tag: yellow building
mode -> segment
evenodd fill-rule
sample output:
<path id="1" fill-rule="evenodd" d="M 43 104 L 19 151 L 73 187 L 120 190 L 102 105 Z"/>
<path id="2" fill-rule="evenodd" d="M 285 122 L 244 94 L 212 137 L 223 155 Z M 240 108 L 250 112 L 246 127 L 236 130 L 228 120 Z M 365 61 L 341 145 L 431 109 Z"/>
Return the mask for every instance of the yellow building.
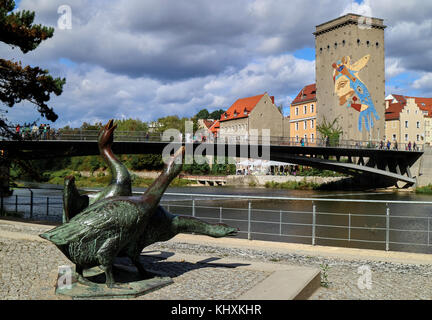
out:
<path id="1" fill-rule="evenodd" d="M 317 138 L 316 127 L 317 104 L 316 103 L 316 85 L 312 84 L 304 87 L 290 105 L 290 135 L 291 139 L 299 143 L 303 137 L 305 144 L 310 143 L 315 143 Z"/>

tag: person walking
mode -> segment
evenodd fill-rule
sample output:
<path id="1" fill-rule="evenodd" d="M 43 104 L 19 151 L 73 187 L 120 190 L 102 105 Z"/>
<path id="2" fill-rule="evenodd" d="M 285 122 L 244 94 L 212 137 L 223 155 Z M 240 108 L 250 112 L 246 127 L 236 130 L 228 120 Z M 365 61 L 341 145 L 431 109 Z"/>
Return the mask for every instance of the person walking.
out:
<path id="1" fill-rule="evenodd" d="M 44 124 L 43 129 L 43 139 L 46 140 L 47 138 L 47 126 L 48 125 Z"/>
<path id="2" fill-rule="evenodd" d="M 49 124 L 46 124 L 46 136 L 49 141 L 50 138 L 50 131 L 51 129 Z"/>
<path id="3" fill-rule="evenodd" d="M 40 124 L 39 129 L 39 139 L 42 139 L 43 137 L 43 124 Z"/>
<path id="4" fill-rule="evenodd" d="M 394 143 L 394 149 L 397 150 L 398 150 L 398 144 L 396 140 Z"/>
<path id="5" fill-rule="evenodd" d="M 411 142 L 412 141 L 409 141 L 408 146 L 408 151 L 411 151 L 411 145 L 412 147 Z"/>
<path id="6" fill-rule="evenodd" d="M 391 144 L 390 140 L 388 140 L 387 143 L 387 150 L 390 150 Z"/>

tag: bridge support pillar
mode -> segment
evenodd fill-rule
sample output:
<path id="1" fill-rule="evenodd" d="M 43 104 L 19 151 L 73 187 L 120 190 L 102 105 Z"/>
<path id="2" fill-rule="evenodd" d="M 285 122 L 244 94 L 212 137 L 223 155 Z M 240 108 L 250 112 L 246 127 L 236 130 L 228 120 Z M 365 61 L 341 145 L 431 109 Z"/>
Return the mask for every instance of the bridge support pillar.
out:
<path id="1" fill-rule="evenodd" d="M 12 191 L 10 189 L 10 167 L 11 163 L 10 160 L 3 156 L 0 156 L 0 194 L 6 196 L 12 195 Z"/>

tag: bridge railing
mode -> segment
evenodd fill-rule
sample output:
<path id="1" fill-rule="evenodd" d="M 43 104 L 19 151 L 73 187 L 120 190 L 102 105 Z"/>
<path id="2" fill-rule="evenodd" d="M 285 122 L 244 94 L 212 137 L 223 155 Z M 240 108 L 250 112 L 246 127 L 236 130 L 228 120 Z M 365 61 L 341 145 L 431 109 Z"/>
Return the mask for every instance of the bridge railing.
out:
<path id="1" fill-rule="evenodd" d="M 160 204 L 169 211 L 178 215 L 195 217 L 211 223 L 223 223 L 239 228 L 238 238 L 284 242 L 296 242 L 315 245 L 345 246 L 359 248 L 432 253 L 432 240 L 431 217 L 427 209 L 432 203 L 428 201 L 402 201 L 350 199 L 308 198 L 274 197 L 262 196 L 172 193 L 166 192 Z M 30 220 L 53 221 L 62 222 L 62 198 L 58 196 L 35 196 L 31 190 L 29 195 L 16 195 L 8 197 L 0 197 L 0 215 L 16 215 Z M 266 201 L 271 204 L 270 208 L 260 205 Z M 333 210 L 329 210 L 325 204 L 329 204 Z M 347 206 L 339 206 L 342 202 Z M 357 213 L 354 204 L 358 206 Z"/>
<path id="2" fill-rule="evenodd" d="M 200 143 L 219 143 L 242 144 L 263 144 L 291 146 L 319 147 L 340 148 L 367 149 L 397 150 L 402 151 L 424 151 L 424 143 L 416 141 L 400 143 L 381 140 L 371 140 L 365 141 L 352 139 L 348 140 L 338 139 L 340 140 L 329 140 L 317 138 L 286 137 L 272 136 L 268 137 L 243 135 L 237 134 L 225 134 L 215 138 L 211 135 L 203 137 L 199 136 L 180 135 L 170 139 L 187 143 L 197 142 Z M 74 129 L 68 130 L 60 129 L 46 136 L 40 136 L 36 137 L 30 136 L 25 140 L 46 140 L 87 141 L 97 141 L 99 130 L 88 130 Z M 164 141 L 161 133 L 154 133 L 139 131 L 115 131 L 114 136 L 114 141 L 119 142 L 160 142 Z"/>

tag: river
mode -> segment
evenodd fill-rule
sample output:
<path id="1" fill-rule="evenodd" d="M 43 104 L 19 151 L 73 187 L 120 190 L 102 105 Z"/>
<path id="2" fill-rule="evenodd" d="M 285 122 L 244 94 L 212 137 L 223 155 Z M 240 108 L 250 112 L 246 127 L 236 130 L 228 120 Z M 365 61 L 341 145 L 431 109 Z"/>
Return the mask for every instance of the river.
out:
<path id="1" fill-rule="evenodd" d="M 236 237 L 261 240 L 290 242 L 311 244 L 313 234 L 316 245 L 337 246 L 385 250 L 387 245 L 389 250 L 411 252 L 432 253 L 432 223 L 432 195 L 417 194 L 405 191 L 389 191 L 351 192 L 303 190 L 289 190 L 243 187 L 222 187 L 191 187 L 169 188 L 160 203 L 174 213 L 195 216 L 214 223 L 221 221 L 241 230 Z M 52 186 L 42 185 L 40 189 L 31 189 L 33 193 L 33 219 L 61 221 L 62 195 L 61 186 Z M 30 214 L 30 191 L 26 189 L 16 189 L 13 196 L 3 199 L 6 210 L 23 212 L 27 218 Z M 241 197 L 264 197 L 315 198 L 315 202 L 310 201 L 263 199 L 248 199 Z M 322 201 L 318 199 L 380 200 L 384 202 L 362 202 Z M 209 195 L 234 195 L 240 197 L 236 199 L 215 198 Z M 405 201 L 408 203 L 384 203 L 386 201 Z M 417 204 L 416 201 L 430 201 L 431 204 Z M 143 192 L 145 188 L 134 188 L 134 192 Z M 312 225 L 314 224 L 313 205 L 315 205 L 315 231 Z M 182 195 L 177 196 L 172 193 L 193 194 L 197 196 Z M 252 220 L 248 224 L 248 214 Z M 385 219 L 388 211 L 389 219 Z"/>

